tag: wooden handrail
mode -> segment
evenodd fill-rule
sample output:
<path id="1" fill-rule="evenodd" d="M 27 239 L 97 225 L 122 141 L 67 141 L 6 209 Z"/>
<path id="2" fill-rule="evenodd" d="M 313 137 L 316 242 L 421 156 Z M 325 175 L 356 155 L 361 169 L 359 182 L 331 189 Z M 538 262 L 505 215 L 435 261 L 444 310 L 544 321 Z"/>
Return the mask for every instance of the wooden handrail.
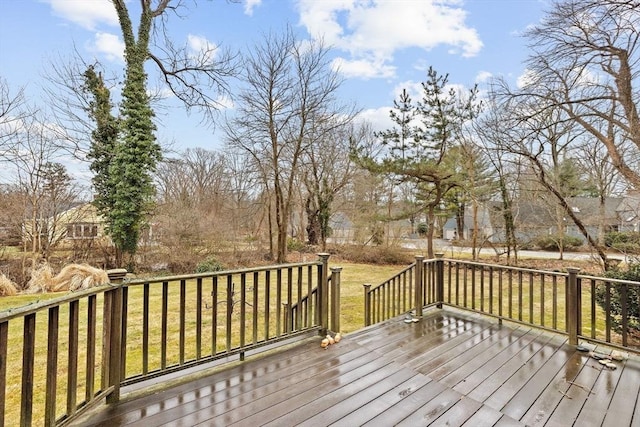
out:
<path id="1" fill-rule="evenodd" d="M 436 257 L 431 260 L 413 263 L 378 286 L 364 285 L 364 322 L 365 326 L 402 314 L 420 315 L 423 309 L 431 306 L 440 307 L 447 305 L 495 317 L 501 322 L 506 320 L 569 335 L 569 343 L 575 345 L 581 340 L 591 341 L 633 351 L 640 352 L 640 342 L 629 330 L 633 322 L 640 325 L 640 319 L 631 316 L 630 289 L 640 289 L 640 282 L 579 274 L 579 269 L 570 269 L 566 272 L 549 271 Z M 414 307 L 399 311 L 392 309 L 397 302 L 403 299 L 401 293 L 406 291 L 406 286 L 398 286 L 398 278 L 410 272 L 415 272 L 414 282 L 416 288 L 413 295 Z M 620 304 L 613 304 L 614 293 Z M 597 295 L 601 295 L 601 302 L 596 301 Z M 614 309 L 619 310 L 614 318 Z"/>
<path id="2" fill-rule="evenodd" d="M 237 355 L 242 361 L 246 352 L 327 330 L 330 321 L 339 327 L 339 294 L 335 287 L 339 282 L 339 269 L 333 269 L 329 288 L 328 254 L 321 254 L 319 261 L 149 279 L 131 280 L 73 293 L 21 307 L 0 312 L 0 425 L 20 418 L 20 425 L 67 423 L 96 401 L 104 399 L 109 403 L 119 401 L 123 387 L 159 376 Z M 295 330 L 287 326 L 285 317 L 291 310 L 281 311 L 285 302 L 289 304 L 305 302 L 306 317 L 299 310 L 295 317 Z M 21 404 L 7 406 L 7 384 L 19 384 Z M 21 354 L 21 368 L 8 367 L 7 355 Z M 45 404 L 36 403 L 34 396 L 41 389 Z M 18 332 L 21 349 L 10 348 Z M 143 354 L 134 360 L 129 353 L 134 347 Z M 127 274 L 122 270 L 114 277 L 119 281 Z M 84 400 L 77 395 L 77 388 L 83 387 Z M 66 393 L 66 399 L 58 399 L 61 392 Z M 59 365 L 63 359 L 65 364 L 63 370 Z M 44 326 L 45 337 L 39 334 Z M 211 339 L 201 339 L 208 333 Z M 66 378 L 60 382 L 62 371 Z M 67 384 L 61 391 L 59 384 Z"/>

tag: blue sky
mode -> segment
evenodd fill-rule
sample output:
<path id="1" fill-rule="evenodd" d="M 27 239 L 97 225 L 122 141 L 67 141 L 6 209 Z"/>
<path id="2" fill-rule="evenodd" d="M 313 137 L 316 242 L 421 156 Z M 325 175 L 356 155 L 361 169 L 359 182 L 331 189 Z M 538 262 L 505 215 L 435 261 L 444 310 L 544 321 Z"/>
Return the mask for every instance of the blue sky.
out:
<path id="1" fill-rule="evenodd" d="M 195 48 L 204 42 L 245 51 L 261 41 L 264 33 L 291 25 L 300 38 L 321 37 L 332 47 L 333 64 L 339 67 L 345 80 L 340 94 L 346 100 L 355 102 L 363 111 L 363 116 L 382 128 L 387 122 L 389 107 L 403 87 L 413 93 L 426 75 L 426 69 L 432 65 L 439 73 L 450 73 L 450 83 L 470 87 L 475 83 L 482 86 L 490 76 L 505 76 L 513 85 L 524 72 L 523 60 L 528 56 L 525 42 L 520 35 L 527 27 L 539 21 L 551 0 L 244 0 L 236 4 L 223 0 L 204 0 L 182 12 L 184 19 L 170 17 L 169 27 L 177 44 L 187 44 Z M 0 75 L 6 79 L 13 90 L 24 86 L 31 101 L 37 103 L 43 82 L 42 76 L 52 59 L 68 55 L 75 48 L 89 63 L 94 58 L 116 70 L 122 69 L 122 44 L 113 7 L 109 0 L 0 0 Z M 221 135 L 200 125 L 200 116 L 186 114 L 182 108 L 173 108 L 158 115 L 160 142 L 175 141 L 177 148 L 195 147 L 222 148 Z M 137 1 L 129 1 L 132 8 Z"/>

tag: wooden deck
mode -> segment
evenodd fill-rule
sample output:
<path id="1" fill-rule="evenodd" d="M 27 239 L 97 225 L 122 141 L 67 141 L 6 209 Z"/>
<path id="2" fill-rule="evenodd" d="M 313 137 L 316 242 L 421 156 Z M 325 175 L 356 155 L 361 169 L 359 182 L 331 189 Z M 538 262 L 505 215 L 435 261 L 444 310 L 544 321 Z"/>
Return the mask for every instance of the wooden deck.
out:
<path id="1" fill-rule="evenodd" d="M 499 325 L 493 320 L 446 309 L 429 311 L 420 322 L 407 324 L 400 317 L 347 335 L 341 342 L 323 350 L 317 338 L 286 350 L 246 359 L 244 363 L 156 393 L 121 402 L 116 406 L 98 408 L 74 425 L 131 426 L 295 426 L 355 426 L 359 425 L 382 426 L 521 426 L 640 426 L 640 359 L 636 356 L 616 364 L 617 370 L 608 369 L 589 356 L 567 345 L 565 337 L 526 327 Z M 597 349 L 610 354 L 609 349 Z"/>

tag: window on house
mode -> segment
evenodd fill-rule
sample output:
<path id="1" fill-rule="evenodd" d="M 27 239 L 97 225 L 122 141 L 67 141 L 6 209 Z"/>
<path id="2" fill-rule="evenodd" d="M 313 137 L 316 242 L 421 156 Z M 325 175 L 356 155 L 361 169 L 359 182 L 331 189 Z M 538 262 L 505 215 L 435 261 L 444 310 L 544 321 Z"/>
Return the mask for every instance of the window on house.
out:
<path id="1" fill-rule="evenodd" d="M 67 239 L 91 239 L 97 237 L 98 231 L 98 225 L 94 223 L 73 223 L 67 225 Z"/>

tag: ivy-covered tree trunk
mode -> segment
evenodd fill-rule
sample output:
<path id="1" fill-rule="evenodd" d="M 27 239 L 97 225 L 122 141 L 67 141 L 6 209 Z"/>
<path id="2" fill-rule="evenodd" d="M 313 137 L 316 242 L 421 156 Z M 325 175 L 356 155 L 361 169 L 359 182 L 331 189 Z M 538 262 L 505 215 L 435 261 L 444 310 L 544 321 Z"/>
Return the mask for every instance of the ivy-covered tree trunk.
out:
<path id="1" fill-rule="evenodd" d="M 111 101 L 110 91 L 106 86 L 101 73 L 97 73 L 91 65 L 84 73 L 85 83 L 84 90 L 91 93 L 93 99 L 90 105 L 89 116 L 95 121 L 96 127 L 92 134 L 92 139 L 87 157 L 91 160 L 90 168 L 93 173 L 92 182 L 94 194 L 93 203 L 98 213 L 104 218 L 108 220 L 108 213 L 114 203 L 114 189 L 111 184 L 110 175 L 110 166 L 118 143 L 119 129 L 119 119 L 112 114 L 113 105 Z M 116 260 L 121 259 L 120 253 L 116 253 Z"/>
<path id="2" fill-rule="evenodd" d="M 122 94 L 121 115 L 121 139 L 114 151 L 109 171 L 109 182 L 113 190 L 113 204 L 107 214 L 108 231 L 116 247 L 118 254 L 128 254 L 131 260 L 136 251 L 141 229 L 145 224 L 147 216 L 151 211 L 154 188 L 152 181 L 152 175 L 161 156 L 160 148 L 156 141 L 154 133 L 156 129 L 152 119 L 153 115 L 146 89 L 147 77 L 143 66 L 148 57 L 148 48 L 152 22 L 154 15 L 147 2 L 142 2 L 143 6 L 136 40 L 127 8 L 123 0 L 114 0 L 114 5 L 117 11 L 125 45 L 126 75 Z M 119 258 L 118 265 L 123 261 Z"/>

